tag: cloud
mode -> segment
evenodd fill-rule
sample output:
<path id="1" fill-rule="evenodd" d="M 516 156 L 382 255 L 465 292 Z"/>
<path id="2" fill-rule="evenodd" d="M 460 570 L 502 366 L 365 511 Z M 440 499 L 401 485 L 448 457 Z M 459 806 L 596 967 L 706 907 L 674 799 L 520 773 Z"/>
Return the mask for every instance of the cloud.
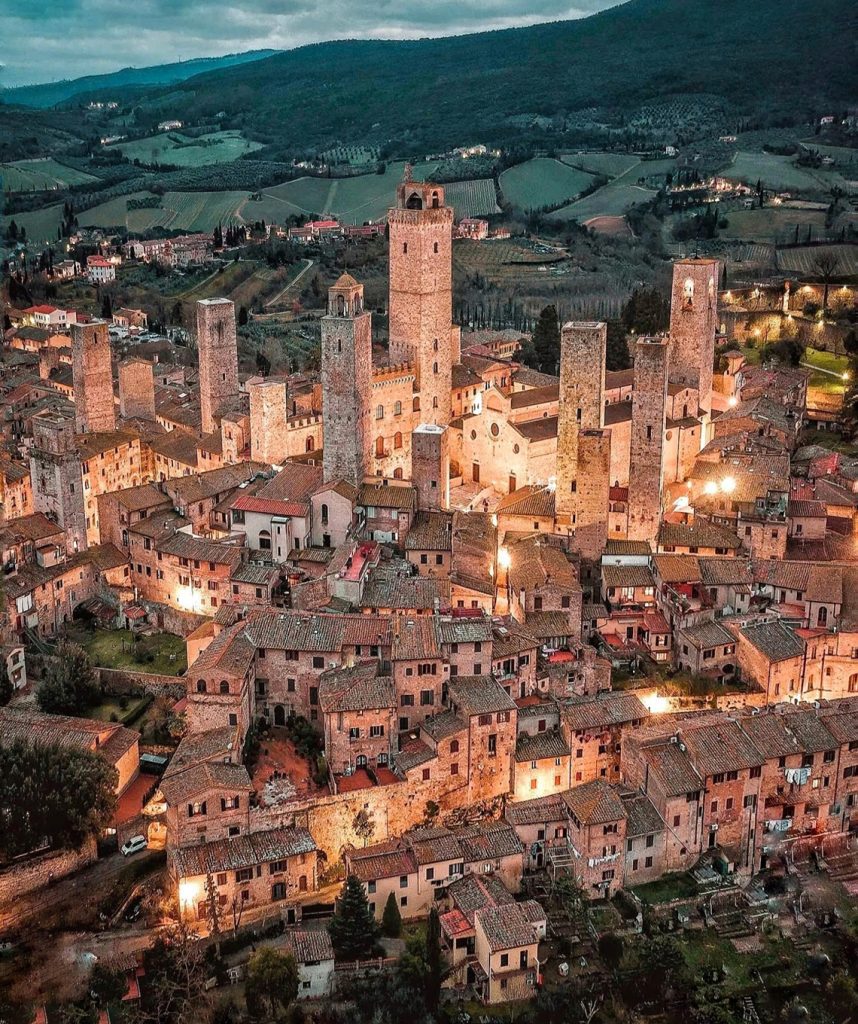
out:
<path id="1" fill-rule="evenodd" d="M 127 66 L 145 66 L 261 48 L 287 49 L 310 43 L 343 38 L 404 39 L 467 33 L 585 16 L 612 5 L 613 0 L 510 0 L 330 0 L 141 0 L 0 0 L 0 20 L 3 26 L 3 68 L 0 83 L 9 86 L 99 74 Z"/>

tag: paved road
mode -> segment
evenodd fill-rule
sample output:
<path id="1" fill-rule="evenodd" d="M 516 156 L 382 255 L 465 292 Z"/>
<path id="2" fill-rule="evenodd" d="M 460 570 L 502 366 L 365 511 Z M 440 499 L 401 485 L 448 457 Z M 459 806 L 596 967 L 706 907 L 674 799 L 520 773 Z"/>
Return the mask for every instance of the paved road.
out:
<path id="1" fill-rule="evenodd" d="M 265 305 L 265 309 L 277 304 L 286 293 L 297 284 L 314 265 L 314 261 L 309 258 L 304 258 L 305 267 L 282 289 L 271 299 Z"/>

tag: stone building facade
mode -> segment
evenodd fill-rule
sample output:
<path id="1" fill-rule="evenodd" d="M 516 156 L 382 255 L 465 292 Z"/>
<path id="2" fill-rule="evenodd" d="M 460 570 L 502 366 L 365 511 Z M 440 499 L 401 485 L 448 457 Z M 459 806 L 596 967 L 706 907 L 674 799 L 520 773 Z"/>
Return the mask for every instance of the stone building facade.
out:
<path id="1" fill-rule="evenodd" d="M 113 431 L 116 427 L 111 357 L 107 323 L 102 320 L 89 323 L 72 325 L 72 362 L 76 431 L 80 433 Z"/>
<path id="2" fill-rule="evenodd" d="M 237 399 L 239 391 L 235 310 L 233 301 L 223 298 L 198 300 L 196 310 L 196 328 L 199 357 L 201 426 L 203 434 L 210 434 L 217 430 L 220 417 L 230 409 Z"/>

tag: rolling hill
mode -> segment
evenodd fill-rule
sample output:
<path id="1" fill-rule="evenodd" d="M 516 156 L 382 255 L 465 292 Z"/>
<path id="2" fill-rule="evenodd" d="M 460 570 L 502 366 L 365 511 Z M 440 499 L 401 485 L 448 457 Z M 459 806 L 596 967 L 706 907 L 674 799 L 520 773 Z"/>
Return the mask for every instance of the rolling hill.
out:
<path id="1" fill-rule="evenodd" d="M 23 86 L 6 90 L 0 93 L 0 99 L 6 103 L 37 108 L 49 108 L 80 96 L 114 90 L 124 90 L 132 86 L 140 87 L 172 85 L 197 75 L 266 58 L 278 51 L 267 49 L 210 58 L 202 58 L 174 63 L 141 68 L 128 67 L 111 73 L 55 82 Z"/>
<path id="2" fill-rule="evenodd" d="M 673 110 L 695 103 L 718 110 L 722 124 L 744 117 L 765 124 L 792 122 L 847 106 L 858 94 L 858 8 L 848 0 L 817 0 L 811 11 L 803 0 L 722 0 L 717 5 L 697 0 L 633 0 L 584 19 L 454 37 L 408 41 L 341 41 L 302 47 L 256 61 L 195 76 L 168 90 L 151 90 L 144 102 L 164 115 L 192 121 L 226 111 L 250 137 L 281 147 L 317 146 L 332 140 L 388 140 L 430 149 L 478 139 L 501 141 L 514 137 L 529 120 L 568 118 L 578 112 L 587 112 L 591 121 L 608 119 L 618 132 L 633 129 L 635 111 L 647 108 L 643 118 L 661 117 L 669 127 Z"/>

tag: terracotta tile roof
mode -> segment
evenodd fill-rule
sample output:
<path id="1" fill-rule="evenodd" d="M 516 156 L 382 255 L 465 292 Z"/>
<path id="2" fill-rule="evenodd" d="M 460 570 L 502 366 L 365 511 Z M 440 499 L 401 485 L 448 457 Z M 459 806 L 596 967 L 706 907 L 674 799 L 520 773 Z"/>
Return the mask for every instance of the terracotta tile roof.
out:
<path id="1" fill-rule="evenodd" d="M 164 482 L 164 490 L 174 497 L 178 505 L 186 505 L 205 500 L 233 489 L 244 483 L 253 479 L 256 474 L 264 472 L 268 467 L 263 463 L 249 461 L 228 465 L 198 474 L 174 478 Z"/>
<path id="2" fill-rule="evenodd" d="M 441 650 L 438 624 L 434 616 L 408 616 L 394 613 L 392 621 L 391 657 L 395 661 L 441 658 Z"/>
<path id="3" fill-rule="evenodd" d="M 558 403 L 559 399 L 559 383 L 553 383 L 547 385 L 515 392 L 510 397 L 510 406 L 512 410 L 520 409 L 538 405 Z"/>
<path id="4" fill-rule="evenodd" d="M 36 513 L 19 518 L 7 520 L 0 529 L 0 533 L 11 538 L 26 540 L 34 542 L 64 535 L 64 529 L 56 523 L 51 521 L 42 513 Z"/>
<path id="5" fill-rule="evenodd" d="M 179 769 L 210 759 L 222 760 L 237 749 L 238 739 L 238 726 L 225 726 L 220 728 L 189 734 L 182 738 L 171 759 L 165 774 L 165 778 Z"/>
<path id="6" fill-rule="evenodd" d="M 475 913 L 487 907 L 514 904 L 515 900 L 498 878 L 492 874 L 484 875 L 469 873 L 453 881 L 447 888 L 447 895 L 455 907 L 462 915 L 471 929 L 473 927 Z"/>
<path id="7" fill-rule="evenodd" d="M 792 500 L 788 501 L 787 514 L 789 518 L 826 518 L 827 514 L 825 502 L 817 500 Z"/>
<path id="8" fill-rule="evenodd" d="M 562 795 L 568 808 L 582 825 L 596 825 L 625 819 L 626 813 L 622 802 L 615 789 L 600 778 L 565 791 Z"/>
<path id="9" fill-rule="evenodd" d="M 648 588 L 653 588 L 655 584 L 651 571 L 645 566 L 624 565 L 616 566 L 602 564 L 602 571 L 603 584 L 605 588 L 623 588 L 628 587 L 637 588 L 641 587 Z"/>
<path id="10" fill-rule="evenodd" d="M 200 675 L 208 671 L 216 671 L 242 679 L 254 661 L 255 647 L 245 631 L 245 623 L 239 622 L 218 634 L 199 655 L 193 665 L 193 674 Z"/>
<path id="11" fill-rule="evenodd" d="M 803 752 L 794 734 L 787 729 L 783 716 L 771 714 L 761 714 L 763 715 L 743 717 L 740 724 L 742 729 L 762 756 L 767 759 L 779 758 Z"/>
<path id="12" fill-rule="evenodd" d="M 561 611 L 536 611 L 526 614 L 526 629 L 541 642 L 556 637 L 568 637 L 574 632 L 570 624 L 568 613 Z"/>
<path id="13" fill-rule="evenodd" d="M 460 846 L 466 864 L 498 860 L 513 856 L 521 856 L 523 852 L 523 845 L 513 827 L 504 821 L 490 821 L 456 830 L 455 836 Z"/>
<path id="14" fill-rule="evenodd" d="M 653 804 L 646 795 L 636 792 L 622 792 L 621 798 L 626 814 L 626 833 L 627 839 L 660 832 L 665 829 L 665 823 Z"/>
<path id="15" fill-rule="evenodd" d="M 785 725 L 795 737 L 803 752 L 807 753 L 831 750 L 838 746 L 838 741 L 826 727 L 826 722 L 820 718 L 815 710 L 797 708 L 787 711 L 784 715 Z"/>
<path id="16" fill-rule="evenodd" d="M 393 756 L 394 768 L 403 775 L 417 767 L 435 759 L 436 754 L 430 747 L 421 740 L 417 739 L 406 742 L 398 753 Z"/>
<path id="17" fill-rule="evenodd" d="M 331 670 L 321 675 L 319 681 L 319 700 L 323 711 L 327 714 L 342 712 L 387 709 L 396 707 L 397 703 L 396 694 L 392 678 L 378 675 L 378 661 L 349 668 Z"/>
<path id="18" fill-rule="evenodd" d="M 488 713 L 517 710 L 515 703 L 509 695 L 491 675 L 480 676 L 459 676 L 450 678 L 448 684 L 449 699 L 453 706 L 470 716 Z"/>
<path id="19" fill-rule="evenodd" d="M 241 549 L 233 545 L 223 544 L 182 532 L 176 532 L 166 539 L 161 541 L 157 544 L 157 549 L 164 553 L 179 557 L 224 565 L 237 566 L 241 560 Z"/>
<path id="20" fill-rule="evenodd" d="M 544 417 L 526 422 L 510 423 L 509 425 L 524 437 L 531 441 L 537 442 L 557 437 L 558 429 L 558 416 Z"/>
<path id="21" fill-rule="evenodd" d="M 280 472 L 258 492 L 260 498 L 308 504 L 311 496 L 323 481 L 323 471 L 321 466 L 301 463 L 287 463 Z"/>
<path id="22" fill-rule="evenodd" d="M 569 757 L 570 749 L 561 732 L 552 729 L 532 734 L 522 733 L 518 735 L 515 753 L 515 762 L 522 763 L 548 758 Z"/>
<path id="23" fill-rule="evenodd" d="M 563 702 L 562 715 L 570 730 L 577 732 L 595 731 L 615 726 L 646 720 L 649 716 L 649 711 L 634 693 L 621 691 L 604 691 L 594 696 L 571 698 Z"/>
<path id="24" fill-rule="evenodd" d="M 440 642 L 446 645 L 457 643 L 492 642 L 492 620 L 486 617 L 474 618 L 444 618 L 439 621 L 438 626 Z"/>
<path id="25" fill-rule="evenodd" d="M 753 574 L 750 560 L 745 558 L 715 557 L 701 557 L 699 561 L 700 575 L 702 583 L 707 586 L 734 585 L 750 586 L 753 582 Z"/>
<path id="26" fill-rule="evenodd" d="M 159 786 L 160 791 L 169 805 L 176 806 L 204 793 L 218 790 L 231 793 L 238 792 L 250 792 L 253 787 L 247 770 L 243 765 L 212 761 L 207 761 L 164 775 Z"/>
<path id="27" fill-rule="evenodd" d="M 680 640 L 692 644 L 695 648 L 702 649 L 714 648 L 723 645 L 735 644 L 736 640 L 735 636 L 719 622 L 713 620 L 702 622 L 690 627 L 682 629 L 679 633 Z"/>
<path id="28" fill-rule="evenodd" d="M 704 723 L 696 727 L 681 731 L 681 737 L 688 749 L 689 755 L 700 774 L 706 776 L 736 770 L 741 770 L 761 765 L 764 759 L 760 753 L 742 730 L 735 720 L 723 720 L 710 723 Z"/>
<path id="29" fill-rule="evenodd" d="M 468 727 L 467 722 L 450 710 L 446 710 L 435 715 L 427 717 L 421 724 L 421 730 L 437 742 L 465 731 Z"/>
<path id="30" fill-rule="evenodd" d="M 779 662 L 801 657 L 804 651 L 804 644 L 794 631 L 779 620 L 770 622 L 752 623 L 739 630 L 740 635 L 771 662 Z"/>
<path id="31" fill-rule="evenodd" d="M 298 827 L 284 827 L 176 849 L 172 852 L 179 878 L 188 878 L 251 867 L 303 854 L 312 853 L 316 850 L 316 845 L 308 830 Z"/>
<path id="32" fill-rule="evenodd" d="M 609 539 L 605 547 L 603 557 L 607 557 L 619 555 L 627 555 L 648 556 L 653 552 L 648 541 L 640 541 L 621 539 Z"/>
<path id="33" fill-rule="evenodd" d="M 112 449 L 127 446 L 139 441 L 139 436 L 135 431 L 125 430 L 117 430 L 109 432 L 97 432 L 77 435 L 76 439 L 79 455 L 82 460 L 88 460 L 104 453 Z"/>
<path id="34" fill-rule="evenodd" d="M 364 608 L 415 610 L 430 611 L 450 606 L 450 580 L 412 575 L 410 564 L 403 561 L 380 564 L 372 569 L 364 589 L 361 603 Z"/>
<path id="35" fill-rule="evenodd" d="M 322 653 L 342 650 L 347 623 L 344 616 L 319 613 L 281 612 L 266 609 L 254 615 L 246 625 L 247 634 L 255 648 L 292 650 Z"/>
<path id="36" fill-rule="evenodd" d="M 697 792 L 703 789 L 703 781 L 692 763 L 686 750 L 682 750 L 679 744 L 665 739 L 642 747 L 641 754 L 649 769 L 659 781 L 660 787 L 668 797 Z"/>
<path id="37" fill-rule="evenodd" d="M 559 378 L 553 375 L 540 372 L 526 366 L 522 366 L 515 370 L 513 380 L 516 385 L 522 385 L 526 388 L 536 388 L 559 384 Z"/>
<path id="38" fill-rule="evenodd" d="M 494 621 L 492 628 L 493 643 L 492 650 L 492 657 L 495 662 L 525 652 L 534 650 L 539 647 L 539 639 L 515 620 L 509 618 L 501 622 Z"/>
<path id="39" fill-rule="evenodd" d="M 293 955 L 299 964 L 316 963 L 334 960 L 334 952 L 329 933 L 326 929 L 313 929 L 315 930 L 287 931 L 284 937 L 284 945 Z"/>
<path id="40" fill-rule="evenodd" d="M 456 835 L 448 829 L 439 827 L 416 828 L 403 836 L 403 840 L 414 855 L 416 863 L 420 865 L 436 863 L 443 861 L 455 862 L 464 860 L 462 849 Z"/>
<path id="41" fill-rule="evenodd" d="M 360 488 L 357 498 L 357 504 L 364 507 L 372 507 L 410 511 L 416 511 L 416 489 L 409 486 L 398 486 L 379 484 L 366 484 Z"/>
<path id="42" fill-rule="evenodd" d="M 659 530 L 658 543 L 660 548 L 671 546 L 675 547 L 722 548 L 735 551 L 742 545 L 735 532 L 726 527 L 697 516 L 692 523 L 678 523 L 662 522 Z"/>
<path id="43" fill-rule="evenodd" d="M 530 916 L 518 903 L 489 907 L 475 912 L 475 925 L 483 930 L 491 952 L 532 945 L 537 942 L 535 925 Z"/>
<path id="44" fill-rule="evenodd" d="M 240 494 L 231 504 L 231 508 L 238 511 L 256 513 L 265 515 L 303 518 L 308 515 L 310 508 L 309 503 L 305 503 L 280 499 L 265 498 L 258 494 Z"/>
<path id="45" fill-rule="evenodd" d="M 441 512 L 419 512 L 411 526 L 406 537 L 405 550 L 444 551 L 450 551 L 452 547 L 452 514 Z"/>
<path id="46" fill-rule="evenodd" d="M 567 816 L 566 805 L 562 795 L 558 794 L 523 801 L 509 802 L 505 806 L 504 817 L 513 826 L 541 824 L 556 821 L 564 821 Z"/>
<path id="47" fill-rule="evenodd" d="M 343 644 L 351 646 L 387 646 L 391 645 L 392 621 L 388 616 L 358 615 L 349 615 L 345 617 L 345 627 L 343 635 Z"/>
<path id="48" fill-rule="evenodd" d="M 504 496 L 498 504 L 496 511 L 499 515 L 516 515 L 549 519 L 554 519 L 554 493 L 547 487 L 528 483 L 526 487 L 520 487 L 511 494 Z"/>

